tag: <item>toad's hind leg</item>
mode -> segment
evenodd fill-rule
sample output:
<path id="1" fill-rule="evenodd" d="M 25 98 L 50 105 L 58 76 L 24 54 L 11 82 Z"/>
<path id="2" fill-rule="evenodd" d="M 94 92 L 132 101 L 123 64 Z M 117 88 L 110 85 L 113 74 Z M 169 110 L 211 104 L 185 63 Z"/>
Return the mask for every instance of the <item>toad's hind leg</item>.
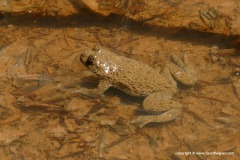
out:
<path id="1" fill-rule="evenodd" d="M 143 105 L 143 106 L 145 110 L 150 112 L 154 114 L 152 114 L 143 116 L 138 116 L 134 118 L 131 122 L 132 124 L 136 124 L 141 127 L 142 127 L 148 123 L 153 122 L 167 122 L 172 120 L 176 118 L 182 111 L 182 105 L 179 103 L 175 101 L 171 100 L 171 95 L 168 95 L 161 92 L 157 92 L 150 95 L 144 100 Z"/>
<path id="2" fill-rule="evenodd" d="M 171 55 L 171 59 L 173 63 L 169 64 L 169 70 L 172 75 L 174 78 L 174 79 L 183 84 L 186 85 L 190 86 L 195 84 L 197 81 L 197 77 L 196 73 L 194 69 L 189 63 L 187 60 L 187 54 L 184 54 L 183 58 L 180 58 L 174 55 Z"/>

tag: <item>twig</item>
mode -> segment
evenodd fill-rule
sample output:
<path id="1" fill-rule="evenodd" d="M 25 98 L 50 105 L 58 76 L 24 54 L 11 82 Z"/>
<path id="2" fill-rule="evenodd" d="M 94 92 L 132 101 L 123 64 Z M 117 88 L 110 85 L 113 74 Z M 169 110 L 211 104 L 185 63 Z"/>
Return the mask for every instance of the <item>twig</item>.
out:
<path id="1" fill-rule="evenodd" d="M 100 143 L 99 144 L 99 149 L 98 156 L 101 158 L 103 158 L 103 153 L 105 144 L 104 143 L 104 135 L 103 131 L 102 131 L 99 136 Z"/>
<path id="2" fill-rule="evenodd" d="M 24 102 L 23 105 L 24 103 L 24 107 L 34 107 L 49 108 L 61 108 L 61 106 L 59 105 L 51 104 L 40 102 Z"/>
<path id="3" fill-rule="evenodd" d="M 111 148 L 115 146 L 129 138 L 129 136 L 126 136 L 122 137 L 112 142 L 105 147 L 104 150 L 107 149 Z"/>
<path id="4" fill-rule="evenodd" d="M 69 43 L 68 38 L 64 30 L 63 31 L 64 39 L 66 43 L 70 48 L 74 48 L 70 42 Z"/>
<path id="5" fill-rule="evenodd" d="M 21 114 L 20 113 L 16 114 L 15 112 L 15 114 L 8 118 L 3 120 L 0 120 L 0 125 L 3 125 L 8 124 L 19 119 L 21 116 Z"/>

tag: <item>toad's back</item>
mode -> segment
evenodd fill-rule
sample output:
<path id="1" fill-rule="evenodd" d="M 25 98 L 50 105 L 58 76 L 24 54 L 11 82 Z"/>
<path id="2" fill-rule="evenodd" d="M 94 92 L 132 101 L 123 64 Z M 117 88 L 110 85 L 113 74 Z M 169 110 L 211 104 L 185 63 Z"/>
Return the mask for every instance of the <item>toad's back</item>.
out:
<path id="1" fill-rule="evenodd" d="M 116 54 L 104 49 L 102 49 L 100 53 L 95 53 L 96 64 L 98 68 L 102 69 L 94 72 L 102 79 L 107 79 L 114 87 L 128 94 L 135 96 L 146 96 L 152 93 L 160 91 L 164 91 L 171 90 L 173 86 L 169 82 L 169 81 L 156 70 L 146 64 L 139 61 L 121 56 L 116 55 Z"/>

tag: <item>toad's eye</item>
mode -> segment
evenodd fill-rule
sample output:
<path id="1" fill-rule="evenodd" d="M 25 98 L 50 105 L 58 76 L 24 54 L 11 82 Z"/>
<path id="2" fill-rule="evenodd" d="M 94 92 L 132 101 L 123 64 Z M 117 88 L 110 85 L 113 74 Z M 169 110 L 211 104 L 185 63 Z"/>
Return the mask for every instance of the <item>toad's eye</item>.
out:
<path id="1" fill-rule="evenodd" d="M 87 60 L 86 62 L 86 66 L 92 65 L 94 60 L 94 56 L 90 55 Z"/>

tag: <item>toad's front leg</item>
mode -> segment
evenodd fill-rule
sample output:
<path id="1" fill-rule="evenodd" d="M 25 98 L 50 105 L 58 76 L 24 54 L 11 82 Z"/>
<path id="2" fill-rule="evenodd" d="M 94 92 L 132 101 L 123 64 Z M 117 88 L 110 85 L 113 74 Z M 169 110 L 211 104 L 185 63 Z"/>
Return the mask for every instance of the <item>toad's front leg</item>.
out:
<path id="1" fill-rule="evenodd" d="M 111 87 L 111 85 L 107 80 L 103 79 L 99 81 L 99 84 L 97 88 L 91 89 L 86 88 L 82 87 L 79 87 L 77 90 L 73 91 L 73 93 L 80 94 L 90 97 L 99 97 L 103 95 L 106 90 L 110 87 Z"/>

